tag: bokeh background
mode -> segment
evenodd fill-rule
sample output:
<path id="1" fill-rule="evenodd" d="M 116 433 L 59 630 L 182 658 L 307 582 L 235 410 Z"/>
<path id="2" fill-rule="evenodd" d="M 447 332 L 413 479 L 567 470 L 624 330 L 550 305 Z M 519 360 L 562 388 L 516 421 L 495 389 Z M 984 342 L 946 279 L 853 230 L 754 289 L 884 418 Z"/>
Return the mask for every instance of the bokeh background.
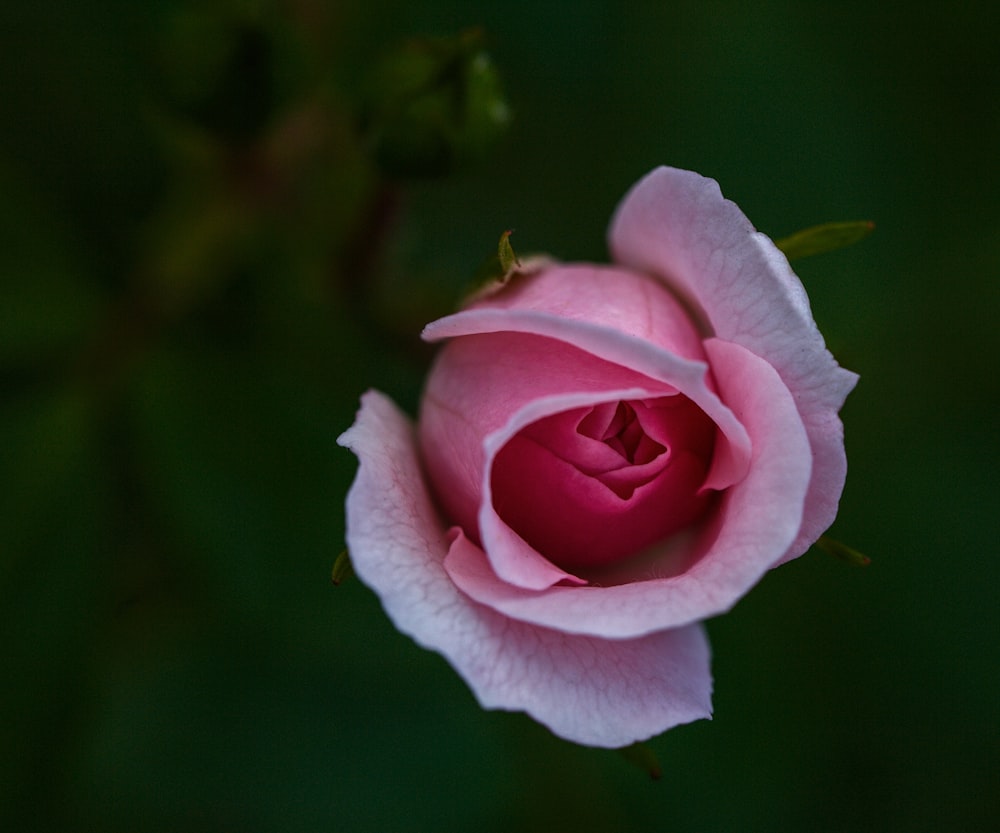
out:
<path id="1" fill-rule="evenodd" d="M 50 831 L 840 831 L 988 830 L 1000 823 L 998 367 L 1000 296 L 1000 33 L 992 3 L 734 2 L 235 2 L 52 0 L 2 5 L 0 25 L 0 829 Z M 716 716 L 653 740 L 665 777 L 655 783 L 614 753 L 566 745 L 521 715 L 483 712 L 445 662 L 396 633 L 362 583 L 331 587 L 330 570 L 343 544 L 342 503 L 356 463 L 334 440 L 351 423 L 360 392 L 374 385 L 414 411 L 428 354 L 416 341 L 421 323 L 446 310 L 506 228 L 520 251 L 545 250 L 565 259 L 605 259 L 604 229 L 616 201 L 639 176 L 662 162 L 712 175 L 762 230 L 777 237 L 825 220 L 875 219 L 878 231 L 857 247 L 797 262 L 830 347 L 862 380 L 844 410 L 851 473 L 833 535 L 871 555 L 864 571 L 814 551 L 773 573 L 728 615 L 708 623 L 715 651 Z M 491 149 L 476 133 L 439 167 L 457 169 L 445 178 L 386 177 L 358 120 L 377 58 L 407 35 L 452 35 L 477 25 L 502 77 L 513 121 Z"/>

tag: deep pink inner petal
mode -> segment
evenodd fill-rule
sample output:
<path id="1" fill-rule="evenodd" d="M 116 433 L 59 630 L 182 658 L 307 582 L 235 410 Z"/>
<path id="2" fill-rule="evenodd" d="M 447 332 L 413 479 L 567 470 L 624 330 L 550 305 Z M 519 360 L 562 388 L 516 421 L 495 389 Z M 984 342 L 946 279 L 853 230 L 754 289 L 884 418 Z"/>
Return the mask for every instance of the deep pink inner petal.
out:
<path id="1" fill-rule="evenodd" d="M 674 392 L 675 387 L 595 356 L 564 342 L 527 333 L 500 332 L 469 335 L 455 339 L 444 347 L 430 375 L 421 408 L 419 435 L 423 457 L 432 489 L 446 517 L 466 530 L 473 540 L 480 540 L 477 520 L 486 460 L 483 448 L 484 437 L 501 428 L 520 408 L 533 401 L 563 394 L 593 393 L 596 398 L 605 391 L 640 388 L 654 394 Z M 547 436 L 539 437 L 540 443 L 556 450 L 562 438 L 574 434 L 579 417 L 563 430 L 554 416 L 544 427 Z M 595 469 L 618 468 L 622 459 L 602 444 L 593 452 L 606 455 L 589 463 Z"/>
<path id="2" fill-rule="evenodd" d="M 607 565 L 625 559 L 698 520 L 712 499 L 712 492 L 702 488 L 711 465 L 717 430 L 715 424 L 688 398 L 678 394 L 646 400 L 614 401 L 558 413 L 522 428 L 497 454 L 491 475 L 494 508 L 502 520 L 532 547 L 559 567 L 569 570 Z"/>
<path id="3" fill-rule="evenodd" d="M 603 403 L 593 408 L 580 422 L 577 427 L 578 433 L 591 439 L 600 441 L 616 452 L 629 464 L 643 464 L 651 461 L 667 450 L 646 434 L 633 406 L 626 402 L 620 401 L 616 403 Z"/>

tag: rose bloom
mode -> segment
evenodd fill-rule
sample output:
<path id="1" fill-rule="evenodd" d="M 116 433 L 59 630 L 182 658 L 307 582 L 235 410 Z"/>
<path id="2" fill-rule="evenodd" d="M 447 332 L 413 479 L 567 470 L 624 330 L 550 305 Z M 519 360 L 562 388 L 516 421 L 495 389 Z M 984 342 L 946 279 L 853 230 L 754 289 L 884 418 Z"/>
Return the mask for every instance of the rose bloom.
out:
<path id="1" fill-rule="evenodd" d="M 710 654 L 702 621 L 729 609 L 770 569 L 803 553 L 834 519 L 846 472 L 842 425 L 837 414 L 857 377 L 836 365 L 813 321 L 805 291 L 782 254 L 710 180 L 694 173 L 660 167 L 633 187 L 612 218 L 608 239 L 615 265 L 533 263 L 504 285 L 425 327 L 424 339 L 443 344 L 427 380 L 417 427 L 382 393 L 365 393 L 355 424 L 339 440 L 359 457 L 359 471 L 347 499 L 347 543 L 357 575 L 377 593 L 394 624 L 421 644 L 444 655 L 486 708 L 523 710 L 563 738 L 593 746 L 618 747 L 711 714 Z"/>

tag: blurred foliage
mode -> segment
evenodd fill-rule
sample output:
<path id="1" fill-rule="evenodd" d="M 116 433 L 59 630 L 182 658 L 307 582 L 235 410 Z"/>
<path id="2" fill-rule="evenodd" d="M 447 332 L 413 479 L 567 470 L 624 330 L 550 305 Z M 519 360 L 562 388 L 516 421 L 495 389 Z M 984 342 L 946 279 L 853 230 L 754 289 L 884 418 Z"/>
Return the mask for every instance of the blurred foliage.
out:
<path id="1" fill-rule="evenodd" d="M 383 56 L 371 72 L 361 112 L 364 133 L 381 168 L 388 173 L 399 176 L 441 176 L 452 172 L 464 163 L 484 159 L 508 126 L 511 116 L 500 85 L 499 75 L 483 45 L 483 32 L 473 29 L 452 37 L 413 39 Z"/>
<path id="2" fill-rule="evenodd" d="M 3 495 L 0 512 L 0 829 L 45 831 L 726 830 L 988 830 L 1000 816 L 995 784 L 1000 765 L 995 483 L 1000 234 L 997 20 L 991 4 L 907 5 L 706 4 L 355 2 L 237 0 L 53 2 L 0 9 L 0 424 Z M 716 720 L 682 728 L 648 744 L 664 772 L 656 786 L 615 755 L 563 744 L 524 717 L 482 712 L 443 661 L 396 633 L 360 582 L 331 588 L 331 568 L 343 546 L 342 502 L 356 463 L 336 443 L 365 387 L 380 387 L 413 411 L 427 357 L 416 336 L 422 324 L 449 308 L 500 231 L 515 226 L 524 248 L 570 259 L 604 259 L 603 232 L 615 202 L 641 173 L 662 162 L 711 174 L 762 230 L 775 235 L 837 217 L 873 216 L 880 232 L 864 245 L 797 264 L 832 350 L 863 378 L 845 410 L 851 471 L 835 535 L 874 556 L 866 572 L 811 554 L 775 572 L 733 612 L 710 624 L 716 658 Z M 502 143 L 493 134 L 509 115 L 488 46 L 518 115 Z M 403 182 L 398 174 L 448 172 L 448 180 Z"/>

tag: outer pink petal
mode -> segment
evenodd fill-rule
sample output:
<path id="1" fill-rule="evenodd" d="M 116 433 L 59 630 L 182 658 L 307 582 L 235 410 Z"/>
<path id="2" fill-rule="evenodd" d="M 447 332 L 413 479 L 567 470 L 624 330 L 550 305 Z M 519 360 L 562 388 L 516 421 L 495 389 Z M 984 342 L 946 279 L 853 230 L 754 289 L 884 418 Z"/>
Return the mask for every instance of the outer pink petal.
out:
<path id="1" fill-rule="evenodd" d="M 664 291 L 659 281 L 648 275 L 611 267 L 586 264 L 550 264 L 528 277 L 516 277 L 502 290 L 470 305 L 468 309 L 507 309 L 545 313 L 563 319 L 586 321 L 651 343 L 681 357 L 698 361 L 704 360 L 700 334 L 689 313 L 672 292 Z M 432 324 L 426 332 L 434 333 Z"/>
<path id="2" fill-rule="evenodd" d="M 837 366 L 814 323 L 805 291 L 783 255 L 765 235 L 757 233 L 737 205 L 723 198 L 717 183 L 695 173 L 659 167 L 634 186 L 617 209 L 609 233 L 611 251 L 617 263 L 658 276 L 702 313 L 705 331 L 744 346 L 773 365 L 791 391 L 806 427 L 815 463 L 801 529 L 780 560 L 786 560 L 802 553 L 834 519 L 847 470 L 841 426 L 837 413 L 858 376 Z"/>
<path id="3" fill-rule="evenodd" d="M 378 594 L 393 623 L 423 646 L 441 653 L 465 679 L 483 707 L 524 711 L 565 739 L 592 746 L 619 747 L 659 733 L 673 726 L 710 715 L 711 683 L 707 640 L 698 625 L 621 642 L 571 635 L 516 622 L 467 598 L 455 587 L 441 565 L 449 545 L 422 478 L 411 423 L 390 400 L 377 392 L 366 393 L 355 424 L 338 441 L 356 453 L 361 466 L 347 499 L 347 541 L 357 575 Z"/>
<path id="4" fill-rule="evenodd" d="M 725 611 L 741 598 L 788 548 L 798 531 L 811 468 L 808 438 L 790 395 L 771 366 L 739 345 L 712 339 L 705 342 L 713 366 L 719 370 L 720 393 L 742 420 L 752 440 L 753 456 L 747 477 L 723 493 L 714 528 L 703 531 L 701 539 L 680 542 L 670 558 L 661 559 L 661 566 L 649 566 L 650 573 L 612 586 L 556 587 L 531 593 L 499 580 L 478 547 L 452 548 L 445 565 L 457 585 L 475 599 L 515 619 L 569 632 L 612 638 L 629 638 L 698 621 Z"/>

